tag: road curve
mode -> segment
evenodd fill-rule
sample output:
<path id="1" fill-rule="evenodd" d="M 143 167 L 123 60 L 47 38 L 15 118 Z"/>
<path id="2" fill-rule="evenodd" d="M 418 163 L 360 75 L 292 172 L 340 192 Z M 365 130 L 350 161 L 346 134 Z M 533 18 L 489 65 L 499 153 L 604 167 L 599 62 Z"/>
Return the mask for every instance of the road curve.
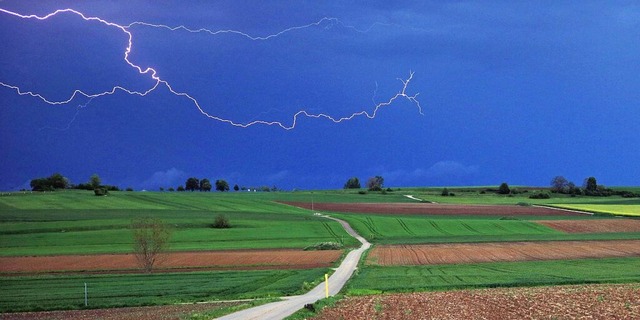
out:
<path id="1" fill-rule="evenodd" d="M 323 282 L 304 295 L 294 296 L 283 298 L 286 300 L 271 303 L 247 309 L 218 318 L 221 320 L 250 320 L 254 319 L 267 320 L 280 320 L 294 313 L 305 305 L 313 303 L 321 299 L 325 298 L 325 284 Z M 353 230 L 349 224 L 345 221 L 328 216 L 322 216 L 332 220 L 338 221 L 348 233 L 362 243 L 361 247 L 355 250 L 350 251 L 336 270 L 329 278 L 329 294 L 332 296 L 339 292 L 356 269 L 362 255 L 370 246 L 369 242 Z"/>

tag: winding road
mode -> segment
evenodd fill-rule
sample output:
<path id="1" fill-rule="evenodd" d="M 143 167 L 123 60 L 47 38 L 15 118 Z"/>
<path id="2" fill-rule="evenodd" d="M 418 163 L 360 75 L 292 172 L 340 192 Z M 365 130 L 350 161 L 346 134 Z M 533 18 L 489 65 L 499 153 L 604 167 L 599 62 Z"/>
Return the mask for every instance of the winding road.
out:
<path id="1" fill-rule="evenodd" d="M 282 319 L 294 313 L 305 305 L 313 303 L 321 299 L 325 298 L 325 286 L 324 282 L 303 295 L 287 297 L 282 301 L 275 302 L 247 309 L 218 318 L 221 320 L 248 320 L 252 319 L 277 320 Z M 348 253 L 341 264 L 329 278 L 329 294 L 333 296 L 339 292 L 354 272 L 363 253 L 370 247 L 370 243 L 364 238 L 355 232 L 347 222 L 328 216 L 323 217 L 339 222 L 348 233 L 362 243 L 361 247 Z"/>

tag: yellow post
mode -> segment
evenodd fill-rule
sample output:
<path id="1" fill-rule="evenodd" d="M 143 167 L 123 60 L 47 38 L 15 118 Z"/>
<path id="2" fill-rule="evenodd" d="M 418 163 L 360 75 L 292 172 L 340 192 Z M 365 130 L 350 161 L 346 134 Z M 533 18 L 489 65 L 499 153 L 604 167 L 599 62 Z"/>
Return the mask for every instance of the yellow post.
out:
<path id="1" fill-rule="evenodd" d="M 325 274 L 325 284 L 326 298 L 330 297 L 329 296 L 329 289 L 328 278 L 328 274 Z"/>

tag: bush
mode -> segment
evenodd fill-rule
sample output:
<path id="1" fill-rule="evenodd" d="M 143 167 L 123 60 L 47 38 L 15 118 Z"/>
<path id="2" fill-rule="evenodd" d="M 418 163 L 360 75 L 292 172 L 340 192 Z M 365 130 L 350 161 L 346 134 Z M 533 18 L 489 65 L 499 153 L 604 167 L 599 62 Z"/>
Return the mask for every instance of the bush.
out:
<path id="1" fill-rule="evenodd" d="M 498 192 L 499 194 L 503 194 L 505 195 L 510 193 L 510 189 L 507 183 L 505 182 L 503 182 L 499 187 Z"/>
<path id="2" fill-rule="evenodd" d="M 305 251 L 318 250 L 337 250 L 342 249 L 343 246 L 339 243 L 333 242 L 322 242 L 309 246 L 308 246 L 304 248 Z"/>
<path id="3" fill-rule="evenodd" d="M 449 194 L 450 194 L 448 189 L 446 188 L 444 188 L 441 193 L 441 196 L 449 196 Z"/>
<path id="4" fill-rule="evenodd" d="M 95 191 L 94 192 L 95 196 L 106 196 L 108 194 L 108 190 L 104 188 L 97 188 L 93 190 Z"/>
<path id="5" fill-rule="evenodd" d="M 219 229 L 226 228 L 231 228 L 231 225 L 228 218 L 224 215 L 222 214 L 218 214 L 220 215 L 216 216 L 215 220 L 212 226 L 214 228 L 221 228 Z"/>
<path id="6" fill-rule="evenodd" d="M 540 193 L 536 193 L 529 196 L 530 199 L 549 199 L 550 197 L 551 196 L 547 193 L 542 193 L 542 192 Z"/>
<path id="7" fill-rule="evenodd" d="M 359 190 L 361 191 L 358 191 L 358 194 L 364 195 L 367 194 L 367 191 L 363 190 Z"/>

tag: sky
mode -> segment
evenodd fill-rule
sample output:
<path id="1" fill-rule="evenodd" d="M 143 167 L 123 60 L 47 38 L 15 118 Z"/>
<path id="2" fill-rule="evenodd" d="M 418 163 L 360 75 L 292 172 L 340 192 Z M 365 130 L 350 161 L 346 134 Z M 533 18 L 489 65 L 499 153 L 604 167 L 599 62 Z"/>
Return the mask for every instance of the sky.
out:
<path id="1" fill-rule="evenodd" d="M 633 1 L 216 1 L 2 1 L 0 8 L 0 136 L 0 191 L 27 188 L 31 179 L 60 172 L 74 183 L 85 183 L 96 172 L 106 184 L 150 190 L 181 186 L 190 177 L 227 180 L 232 186 L 276 186 L 282 189 L 338 189 L 354 175 L 364 183 L 370 176 L 383 176 L 387 187 L 497 185 L 504 181 L 512 185 L 548 186 L 553 177 L 561 175 L 579 185 L 590 175 L 606 186 L 640 186 L 640 136 L 637 129 L 640 117 L 640 5 Z M 30 15 L 43 17 L 60 9 L 73 9 L 43 19 L 25 18 Z M 124 57 L 131 40 L 130 54 Z"/>

